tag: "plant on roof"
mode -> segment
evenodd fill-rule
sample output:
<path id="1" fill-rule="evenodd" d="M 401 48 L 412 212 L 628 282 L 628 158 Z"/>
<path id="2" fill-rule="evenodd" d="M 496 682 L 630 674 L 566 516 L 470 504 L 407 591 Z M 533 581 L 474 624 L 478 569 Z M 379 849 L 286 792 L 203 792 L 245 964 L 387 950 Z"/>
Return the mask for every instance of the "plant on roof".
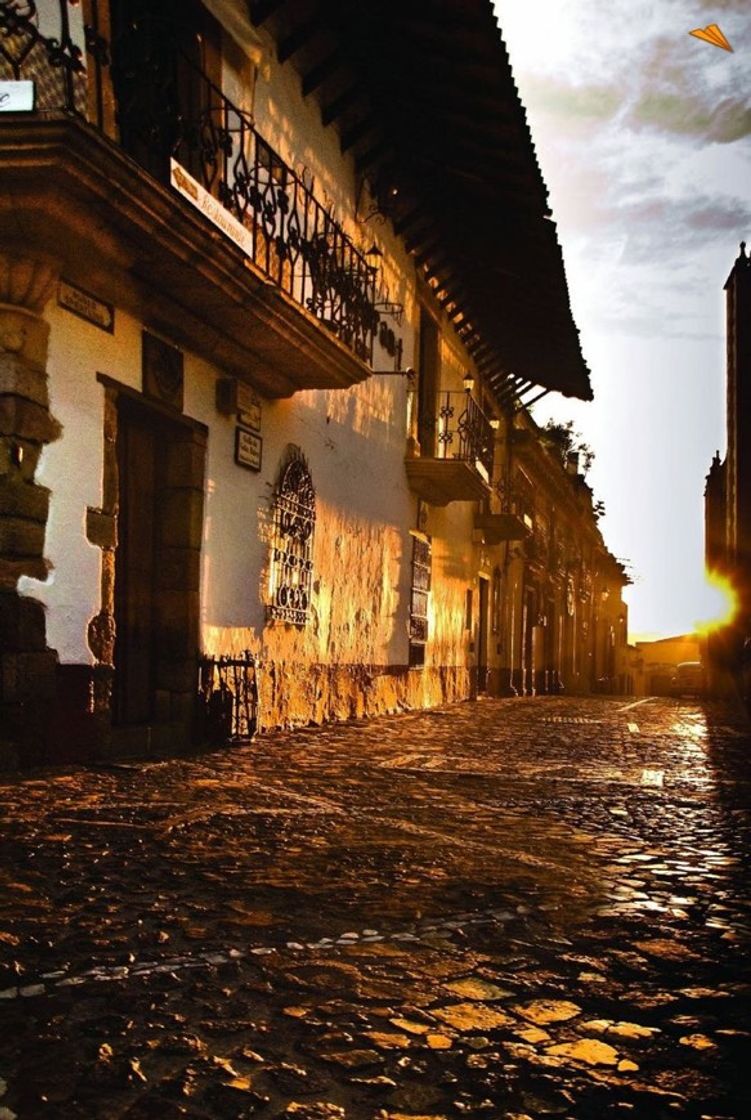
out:
<path id="1" fill-rule="evenodd" d="M 588 444 L 584 442 L 580 433 L 575 431 L 573 421 L 559 422 L 550 419 L 542 429 L 544 438 L 559 450 L 563 464 L 566 465 L 568 454 L 577 454 L 579 458 L 579 465 L 582 476 L 586 474 L 591 467 L 595 457 L 595 453 Z"/>

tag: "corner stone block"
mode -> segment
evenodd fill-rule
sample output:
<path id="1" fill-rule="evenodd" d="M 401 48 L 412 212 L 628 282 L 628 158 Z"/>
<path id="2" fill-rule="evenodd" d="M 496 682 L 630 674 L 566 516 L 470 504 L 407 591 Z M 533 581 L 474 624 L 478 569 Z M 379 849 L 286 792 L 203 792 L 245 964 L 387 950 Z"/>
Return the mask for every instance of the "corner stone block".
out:
<path id="1" fill-rule="evenodd" d="M 27 367 L 44 372 L 47 359 L 50 327 L 48 323 L 37 314 L 22 307 L 13 307 L 3 306 L 0 299 L 0 354 L 9 355 Z"/>
<path id="2" fill-rule="evenodd" d="M 46 408 L 49 402 L 48 395 L 48 383 L 47 376 L 44 370 L 27 365 L 15 355 L 0 351 L 0 394 L 17 396 L 41 405 Z"/>
<path id="3" fill-rule="evenodd" d="M 38 442 L 15 439 L 7 435 L 0 435 L 0 477 L 9 476 L 29 482 L 33 482 L 43 446 Z M 17 454 L 18 450 L 23 454 L 19 465 Z"/>
<path id="4" fill-rule="evenodd" d="M 49 411 L 45 406 L 10 395 L 11 396 L 0 396 L 0 435 L 6 435 L 41 443 L 51 443 L 59 437 L 62 431 L 62 426 L 50 416 Z"/>
<path id="5" fill-rule="evenodd" d="M 25 481 L 5 476 L 0 476 L 0 515 L 7 517 L 18 517 L 42 524 L 46 524 L 48 514 L 50 493 L 48 489 Z"/>
<path id="6" fill-rule="evenodd" d="M 20 651 L 40 652 L 46 649 L 45 626 L 45 614 L 43 604 L 31 597 L 21 596 L 13 592 L 0 592 L 0 648 L 3 652 Z"/>
<path id="7" fill-rule="evenodd" d="M 0 591 L 8 590 L 12 591 L 16 589 L 18 580 L 21 576 L 25 576 L 42 581 L 46 580 L 50 566 L 48 562 L 41 557 L 30 557 L 26 556 L 21 558 L 7 558 L 0 557 Z"/>
<path id="8" fill-rule="evenodd" d="M 4 558 L 30 558 L 35 559 L 43 556 L 46 524 L 10 517 L 0 519 L 0 554 Z"/>

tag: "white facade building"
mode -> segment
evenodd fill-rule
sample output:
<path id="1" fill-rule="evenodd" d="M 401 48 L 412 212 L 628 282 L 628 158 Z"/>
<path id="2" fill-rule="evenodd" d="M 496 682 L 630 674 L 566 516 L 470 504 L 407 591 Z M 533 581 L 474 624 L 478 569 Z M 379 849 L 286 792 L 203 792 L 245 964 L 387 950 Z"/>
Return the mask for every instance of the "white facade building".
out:
<path id="1" fill-rule="evenodd" d="M 0 584 L 3 741 L 7 759 L 25 762 L 131 750 L 174 749 L 207 735 L 247 731 L 241 706 L 259 690 L 258 719 L 263 727 L 347 718 L 465 698 L 493 683 L 510 656 L 500 629 L 520 626 L 501 575 L 511 543 L 526 533 L 509 505 L 503 456 L 493 454 L 523 403 L 547 387 L 586 397 L 590 387 L 567 302 L 563 267 L 528 131 L 489 2 L 427 4 L 419 17 L 394 4 L 328 2 L 321 26 L 306 24 L 303 3 L 225 0 L 149 3 L 0 0 L 0 98 L 0 164 L 7 187 L 0 202 Z"/>

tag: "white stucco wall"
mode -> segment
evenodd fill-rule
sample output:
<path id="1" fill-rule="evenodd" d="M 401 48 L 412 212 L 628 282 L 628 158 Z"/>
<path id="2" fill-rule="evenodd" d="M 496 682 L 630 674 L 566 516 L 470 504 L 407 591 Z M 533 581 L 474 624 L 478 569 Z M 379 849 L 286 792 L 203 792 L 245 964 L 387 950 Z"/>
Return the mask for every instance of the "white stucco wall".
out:
<path id="1" fill-rule="evenodd" d="M 193 414 L 211 424 L 202 579 L 202 620 L 206 647 L 217 653 L 252 647 L 268 656 L 318 662 L 331 661 L 389 663 L 406 661 L 409 563 L 403 555 L 414 516 L 414 499 L 407 489 L 403 460 L 406 437 L 406 385 L 402 378 L 377 378 L 347 391 L 304 392 L 286 401 L 263 402 L 263 468 L 257 475 L 233 464 L 235 420 L 210 415 L 210 397 Z M 268 519 L 279 469 L 289 444 L 300 447 L 307 459 L 316 492 L 316 521 L 311 625 L 300 631 L 281 623 L 270 623 L 263 638 L 268 592 Z"/>
<path id="2" fill-rule="evenodd" d="M 216 410 L 216 381 L 224 372 L 190 353 L 185 354 L 184 413 L 209 428 L 201 578 L 201 626 L 203 649 L 214 653 L 250 648 L 272 661 L 326 664 L 406 665 L 412 546 L 409 530 L 417 527 L 417 498 L 409 491 L 403 464 L 407 432 L 407 381 L 400 376 L 375 376 L 349 390 L 304 392 L 286 400 L 262 401 L 263 468 L 256 474 L 234 463 L 235 419 Z M 45 550 L 52 567 L 47 581 L 22 580 L 21 590 L 40 598 L 48 610 L 48 642 L 67 663 L 91 663 L 86 626 L 100 608 L 101 551 L 85 539 L 86 508 L 101 506 L 104 389 L 95 377 L 98 371 L 139 391 L 141 387 L 141 322 L 117 308 L 114 335 L 109 335 L 54 305 L 46 313 L 51 325 L 49 368 L 51 412 L 63 425 L 63 436 L 44 450 L 37 479 L 53 491 Z M 269 74 L 257 76 L 254 98 L 241 84 L 246 67 L 234 68 L 231 54 L 224 61 L 226 91 L 246 110 L 253 108 L 258 129 L 298 173 L 314 178 L 314 192 L 362 250 L 375 241 L 384 255 L 379 258 L 379 293 L 404 305 L 403 323 L 389 322 L 403 343 L 403 367 L 416 365 L 417 283 L 413 261 L 382 217 L 359 213 L 353 158 L 341 155 L 337 130 L 322 127 L 318 103 L 301 97 L 299 76 L 292 66 L 279 66 L 272 53 Z M 307 458 L 317 496 L 311 624 L 303 629 L 267 621 L 270 503 L 287 445 L 298 445 Z M 476 636 L 464 629 L 467 587 L 477 596 L 477 572 L 484 562 L 472 540 L 474 502 L 431 509 L 425 529 L 433 536 L 433 583 L 427 665 L 462 666 L 468 662 L 468 642 Z M 470 360 L 444 317 L 441 350 L 441 389 L 459 390 Z M 376 342 L 373 368 L 392 369 L 395 361 Z"/>
<path id="3" fill-rule="evenodd" d="M 59 653 L 61 662 L 90 664 L 93 659 L 87 643 L 88 622 L 99 609 L 101 552 L 86 539 L 86 506 L 99 507 L 102 499 L 103 389 L 95 376 L 100 371 L 140 389 L 140 326 L 131 317 L 117 311 L 115 334 L 109 334 L 51 303 L 45 315 L 51 326 L 48 365 L 51 414 L 62 424 L 62 437 L 44 448 L 36 476 L 38 482 L 52 491 L 46 535 L 45 555 L 52 567 L 45 582 L 23 577 L 19 582 L 19 590 L 42 601 L 47 609 L 47 643 Z"/>

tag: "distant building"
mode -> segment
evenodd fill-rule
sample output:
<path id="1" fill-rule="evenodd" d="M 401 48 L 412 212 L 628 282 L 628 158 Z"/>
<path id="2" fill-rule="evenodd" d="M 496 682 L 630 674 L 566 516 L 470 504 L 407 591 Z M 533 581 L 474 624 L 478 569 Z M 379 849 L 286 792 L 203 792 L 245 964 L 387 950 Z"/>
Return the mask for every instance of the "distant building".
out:
<path id="1" fill-rule="evenodd" d="M 683 662 L 697 662 L 701 660 L 702 645 L 699 638 L 694 634 L 668 637 L 651 641 L 640 641 L 635 643 L 632 665 L 633 681 L 633 690 L 636 695 L 669 695 L 674 689 L 677 666 Z"/>
<path id="2" fill-rule="evenodd" d="M 579 472 L 576 453 L 564 454 L 556 440 L 536 425 L 526 410 L 519 410 L 500 446 L 497 493 L 489 508 L 500 510 L 481 522 L 505 524 L 512 538 L 504 544 L 500 569 L 505 590 L 498 627 L 500 662 L 490 677 L 502 694 L 625 692 L 628 686 L 625 662 L 627 639 L 627 607 L 622 598 L 622 589 L 629 581 L 623 566 L 605 547 L 593 507 L 591 490 Z"/>
<path id="3" fill-rule="evenodd" d="M 263 727 L 321 722 L 460 700 L 486 691 L 509 693 L 620 687 L 625 622 L 621 570 L 602 544 L 587 488 L 544 448 L 524 406 L 549 389 L 587 400 L 592 392 L 568 300 L 562 257 L 534 149 L 490 0 L 420 5 L 325 0 L 314 9 L 284 0 L 0 0 L 0 727 L 0 758 L 21 763 L 184 748 L 198 735 L 242 734 L 253 718 Z"/>
<path id="4" fill-rule="evenodd" d="M 705 486 L 705 555 L 707 568 L 729 577 L 738 595 L 738 612 L 734 623 L 708 638 L 707 649 L 710 689 L 726 691 L 740 672 L 743 643 L 751 634 L 751 258 L 747 255 L 745 243 L 741 243 L 740 251 L 725 285 L 727 354 L 726 399 L 727 452 L 723 461 L 717 453 L 712 462 Z"/>

